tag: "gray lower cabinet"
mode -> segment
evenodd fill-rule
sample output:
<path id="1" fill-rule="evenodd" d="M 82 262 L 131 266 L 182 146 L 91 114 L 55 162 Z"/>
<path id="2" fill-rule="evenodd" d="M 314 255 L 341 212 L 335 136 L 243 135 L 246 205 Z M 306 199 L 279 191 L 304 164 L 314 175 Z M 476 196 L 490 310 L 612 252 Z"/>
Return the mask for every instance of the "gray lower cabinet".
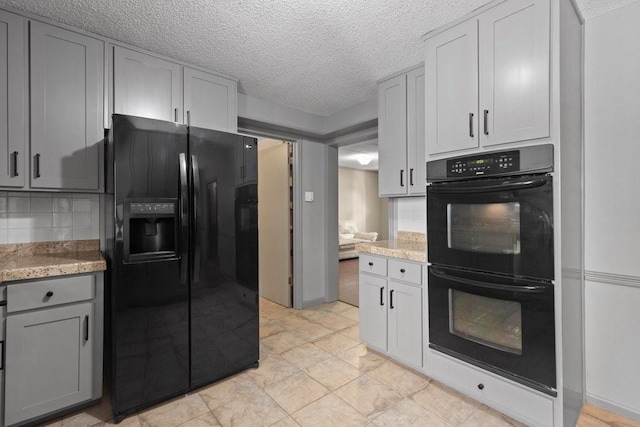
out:
<path id="1" fill-rule="evenodd" d="M 97 190 L 99 186 L 99 148 L 104 137 L 103 121 L 104 79 L 104 42 L 84 35 L 35 21 L 30 21 L 30 104 L 31 188 L 46 189 Z"/>
<path id="2" fill-rule="evenodd" d="M 42 417 L 101 397 L 102 376 L 103 302 L 102 273 L 59 277 L 21 282 L 7 285 L 7 299 L 4 421 L 6 426 Z"/>
<path id="3" fill-rule="evenodd" d="M 422 265 L 418 263 L 360 253 L 359 295 L 360 327 L 360 339 L 373 349 L 387 354 L 394 359 L 418 369 L 422 367 L 423 356 Z"/>

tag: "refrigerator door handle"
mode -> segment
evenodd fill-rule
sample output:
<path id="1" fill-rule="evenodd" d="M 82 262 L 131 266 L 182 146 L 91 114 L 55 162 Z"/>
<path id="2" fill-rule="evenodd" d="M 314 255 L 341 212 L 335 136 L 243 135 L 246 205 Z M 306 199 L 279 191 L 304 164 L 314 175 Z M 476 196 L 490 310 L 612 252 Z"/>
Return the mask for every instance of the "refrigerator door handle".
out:
<path id="1" fill-rule="evenodd" d="M 191 156 L 192 170 L 193 194 L 193 211 L 194 249 L 193 272 L 193 283 L 199 280 L 200 261 L 201 251 L 197 230 L 198 224 L 198 216 L 200 192 L 200 182 L 198 160 L 197 156 L 193 155 Z"/>
<path id="2" fill-rule="evenodd" d="M 180 198 L 179 202 L 180 210 L 180 225 L 182 241 L 181 242 L 181 264 L 180 283 L 186 285 L 188 280 L 187 276 L 188 270 L 188 264 L 184 264 L 188 262 L 188 237 L 189 233 L 188 224 L 188 191 L 187 168 L 187 161 L 185 153 L 179 153 L 179 168 L 180 190 Z"/>

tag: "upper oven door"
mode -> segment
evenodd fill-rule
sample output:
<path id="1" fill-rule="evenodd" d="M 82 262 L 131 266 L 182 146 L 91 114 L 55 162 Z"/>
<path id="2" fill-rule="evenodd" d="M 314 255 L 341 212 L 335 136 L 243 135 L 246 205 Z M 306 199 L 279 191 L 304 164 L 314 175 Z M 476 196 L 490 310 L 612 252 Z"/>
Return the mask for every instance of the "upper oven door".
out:
<path id="1" fill-rule="evenodd" d="M 433 264 L 520 276 L 553 280 L 554 276 L 553 225 L 553 184 L 551 175 L 538 175 L 436 184 L 429 186 L 427 192 L 428 261 Z"/>

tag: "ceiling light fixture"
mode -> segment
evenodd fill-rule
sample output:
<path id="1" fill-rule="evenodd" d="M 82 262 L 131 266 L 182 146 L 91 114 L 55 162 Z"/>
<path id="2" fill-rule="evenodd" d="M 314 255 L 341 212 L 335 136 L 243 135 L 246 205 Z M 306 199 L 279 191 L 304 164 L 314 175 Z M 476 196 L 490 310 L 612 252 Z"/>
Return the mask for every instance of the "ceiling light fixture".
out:
<path id="1" fill-rule="evenodd" d="M 352 157 L 361 165 L 364 166 L 368 165 L 371 161 L 378 157 L 376 156 L 378 155 L 368 154 L 357 154 Z"/>

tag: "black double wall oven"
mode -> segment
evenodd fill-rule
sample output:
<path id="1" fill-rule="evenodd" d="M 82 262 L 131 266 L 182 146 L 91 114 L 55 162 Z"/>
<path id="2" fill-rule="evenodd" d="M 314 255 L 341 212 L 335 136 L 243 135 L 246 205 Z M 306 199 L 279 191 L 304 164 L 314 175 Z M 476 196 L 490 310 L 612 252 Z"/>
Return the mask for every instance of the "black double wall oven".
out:
<path id="1" fill-rule="evenodd" d="M 457 358 L 551 395 L 556 396 L 555 330 L 554 313 L 554 284 L 553 176 L 553 147 L 548 144 L 499 152 L 493 152 L 427 162 L 427 196 L 429 328 L 429 344 L 431 348 Z"/>

